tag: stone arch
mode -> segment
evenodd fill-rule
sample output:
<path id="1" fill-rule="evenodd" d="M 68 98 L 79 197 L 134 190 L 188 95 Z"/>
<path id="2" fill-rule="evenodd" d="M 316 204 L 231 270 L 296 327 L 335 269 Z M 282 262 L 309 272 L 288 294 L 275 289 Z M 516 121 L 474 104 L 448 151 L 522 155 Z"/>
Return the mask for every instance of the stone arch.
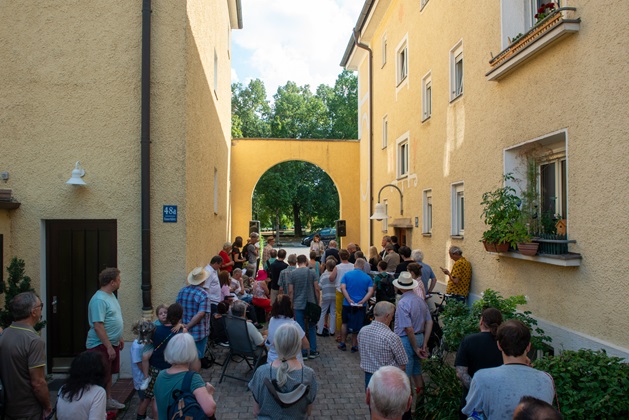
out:
<path id="1" fill-rule="evenodd" d="M 272 167 L 283 162 L 295 160 L 303 161 L 316 165 L 328 174 L 336 186 L 339 196 L 340 218 L 347 221 L 347 236 L 342 239 L 342 244 L 359 241 L 360 236 L 359 205 L 360 196 L 359 175 L 359 142 L 355 140 L 320 140 L 286 139 L 233 139 L 231 151 L 231 236 L 239 235 L 245 237 L 248 233 L 248 223 L 252 216 L 251 199 L 256 185 L 261 176 Z M 244 201 L 238 197 L 245 197 Z"/>

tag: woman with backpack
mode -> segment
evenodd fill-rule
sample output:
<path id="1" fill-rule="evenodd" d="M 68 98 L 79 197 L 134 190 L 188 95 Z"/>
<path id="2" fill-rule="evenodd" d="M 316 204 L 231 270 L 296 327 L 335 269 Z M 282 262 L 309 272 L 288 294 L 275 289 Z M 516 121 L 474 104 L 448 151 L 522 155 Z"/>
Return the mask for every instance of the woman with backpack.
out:
<path id="1" fill-rule="evenodd" d="M 291 420 L 307 419 L 311 412 L 318 388 L 314 371 L 299 361 L 297 356 L 301 353 L 302 345 L 301 333 L 298 326 L 290 323 L 279 326 L 274 335 L 274 344 L 277 356 L 273 363 L 262 366 L 257 369 L 248 385 L 253 394 L 254 402 L 254 414 L 258 419 Z"/>
<path id="2" fill-rule="evenodd" d="M 155 400 L 157 404 L 157 419 L 162 420 L 168 420 L 176 418 L 175 414 L 179 401 L 173 398 L 173 391 L 179 390 L 184 407 L 180 418 L 190 417 L 196 419 L 208 418 L 214 415 L 216 408 L 216 404 L 213 397 L 214 387 L 208 382 L 204 382 L 200 374 L 190 370 L 190 366 L 197 361 L 197 350 L 194 340 L 190 334 L 184 333 L 173 336 L 168 343 L 164 352 L 164 357 L 171 367 L 160 372 L 155 383 L 154 390 Z"/>

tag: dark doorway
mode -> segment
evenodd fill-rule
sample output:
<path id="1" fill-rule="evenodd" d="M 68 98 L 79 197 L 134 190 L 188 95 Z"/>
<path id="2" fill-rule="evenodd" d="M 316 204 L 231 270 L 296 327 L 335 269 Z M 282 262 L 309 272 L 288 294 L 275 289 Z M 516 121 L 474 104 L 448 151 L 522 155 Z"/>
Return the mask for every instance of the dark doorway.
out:
<path id="1" fill-rule="evenodd" d="M 98 274 L 104 268 L 117 266 L 117 220 L 48 220 L 46 224 L 47 298 L 45 307 L 47 312 L 48 364 L 50 372 L 66 372 L 74 356 L 84 350 L 87 332 L 89 328 L 87 313 L 89 300 L 98 288 Z"/>

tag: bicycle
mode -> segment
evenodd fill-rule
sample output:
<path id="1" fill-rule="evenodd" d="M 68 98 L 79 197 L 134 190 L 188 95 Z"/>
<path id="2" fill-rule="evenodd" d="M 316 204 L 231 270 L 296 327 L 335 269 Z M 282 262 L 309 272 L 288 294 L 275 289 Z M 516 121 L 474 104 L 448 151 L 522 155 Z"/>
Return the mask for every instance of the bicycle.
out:
<path id="1" fill-rule="evenodd" d="M 447 351 L 443 337 L 443 330 L 439 320 L 439 316 L 445 309 L 445 304 L 449 298 L 453 298 L 453 295 L 433 291 L 432 294 L 427 295 L 427 300 L 435 295 L 442 297 L 440 302 L 435 302 L 435 309 L 431 311 L 431 316 L 433 323 L 431 334 L 428 340 L 428 344 L 429 356 L 435 356 L 442 359 Z"/>

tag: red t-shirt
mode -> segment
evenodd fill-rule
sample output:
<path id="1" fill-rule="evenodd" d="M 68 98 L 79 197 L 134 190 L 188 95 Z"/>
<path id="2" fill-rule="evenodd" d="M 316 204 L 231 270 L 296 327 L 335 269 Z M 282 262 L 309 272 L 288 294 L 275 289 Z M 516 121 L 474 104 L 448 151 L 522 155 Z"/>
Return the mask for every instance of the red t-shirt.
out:
<path id="1" fill-rule="evenodd" d="M 220 269 L 228 272 L 231 273 L 233 268 L 233 265 L 226 266 L 225 264 L 227 264 L 231 262 L 232 261 L 228 253 L 223 250 L 219 251 L 219 256 L 222 258 L 223 262 Z"/>

